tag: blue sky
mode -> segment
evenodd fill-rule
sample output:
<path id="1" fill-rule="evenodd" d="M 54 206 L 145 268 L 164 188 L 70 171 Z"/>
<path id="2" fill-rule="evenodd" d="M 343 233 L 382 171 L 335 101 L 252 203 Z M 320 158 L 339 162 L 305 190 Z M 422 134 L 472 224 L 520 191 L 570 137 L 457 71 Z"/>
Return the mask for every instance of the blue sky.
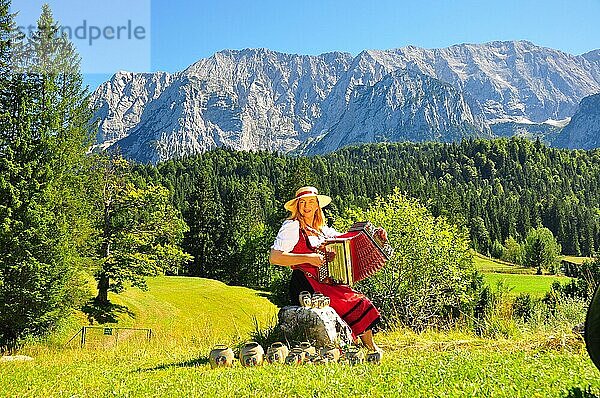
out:
<path id="1" fill-rule="evenodd" d="M 89 46 L 89 37 L 77 44 L 82 56 L 86 80 L 93 88 L 120 69 L 142 72 L 162 70 L 173 72 L 181 70 L 198 60 L 223 49 L 238 49 L 250 47 L 263 47 L 278 51 L 302 54 L 318 54 L 331 51 L 344 51 L 356 54 L 364 49 L 386 49 L 413 45 L 428 48 L 439 48 L 461 43 L 480 43 L 496 40 L 526 40 L 574 54 L 580 54 L 600 47 L 600 0 L 574 1 L 547 0 L 543 1 L 510 0 L 500 1 L 455 1 L 445 0 L 377 1 L 371 2 L 350 0 L 342 1 L 313 0 L 297 1 L 256 1 L 110 0 L 46 0 L 54 11 L 57 19 L 76 27 L 83 19 L 101 28 L 123 26 L 129 21 L 144 30 L 143 40 L 97 40 Z M 42 0 L 13 0 L 13 9 L 21 11 L 20 20 L 36 20 Z"/>

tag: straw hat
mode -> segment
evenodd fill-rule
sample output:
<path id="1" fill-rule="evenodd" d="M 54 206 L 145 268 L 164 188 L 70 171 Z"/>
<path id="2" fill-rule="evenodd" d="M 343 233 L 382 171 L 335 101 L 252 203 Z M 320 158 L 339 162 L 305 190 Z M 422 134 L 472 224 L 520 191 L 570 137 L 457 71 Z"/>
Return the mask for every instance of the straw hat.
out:
<path id="1" fill-rule="evenodd" d="M 297 200 L 304 197 L 315 196 L 318 198 L 318 202 L 320 207 L 322 208 L 328 205 L 332 201 L 331 197 L 324 195 L 320 195 L 315 187 L 308 186 L 300 188 L 296 191 L 295 198 L 285 203 L 284 208 L 292 212 L 295 209 Z"/>

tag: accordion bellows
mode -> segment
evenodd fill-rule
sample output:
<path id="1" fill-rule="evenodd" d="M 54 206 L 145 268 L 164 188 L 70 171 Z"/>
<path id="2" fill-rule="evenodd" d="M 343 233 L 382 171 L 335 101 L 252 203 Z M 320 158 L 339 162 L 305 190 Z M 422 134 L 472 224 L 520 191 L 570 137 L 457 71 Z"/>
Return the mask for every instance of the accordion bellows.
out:
<path id="1" fill-rule="evenodd" d="M 348 232 L 335 238 L 326 240 L 324 245 L 327 250 L 334 250 L 336 254 L 334 259 L 319 268 L 319 281 L 325 283 L 351 285 L 372 275 L 382 268 L 393 254 L 393 249 L 387 242 L 383 242 L 375 236 L 376 228 L 369 222 L 358 222 L 353 225 Z"/>

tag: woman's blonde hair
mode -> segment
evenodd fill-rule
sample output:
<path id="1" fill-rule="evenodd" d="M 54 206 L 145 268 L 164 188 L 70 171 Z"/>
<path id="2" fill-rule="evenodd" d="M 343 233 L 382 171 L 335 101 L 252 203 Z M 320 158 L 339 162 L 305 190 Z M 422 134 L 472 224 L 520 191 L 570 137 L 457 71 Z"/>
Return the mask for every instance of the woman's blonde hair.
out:
<path id="1" fill-rule="evenodd" d="M 318 231 L 318 232 L 322 232 L 323 227 L 326 225 L 325 218 L 324 214 L 317 200 L 317 207 L 313 221 L 313 225 L 308 226 L 310 227 Z M 299 217 L 299 212 L 298 208 L 299 200 L 297 200 L 295 206 L 291 209 L 291 214 L 287 219 L 294 220 L 299 220 L 301 229 L 307 226 L 302 217 Z"/>

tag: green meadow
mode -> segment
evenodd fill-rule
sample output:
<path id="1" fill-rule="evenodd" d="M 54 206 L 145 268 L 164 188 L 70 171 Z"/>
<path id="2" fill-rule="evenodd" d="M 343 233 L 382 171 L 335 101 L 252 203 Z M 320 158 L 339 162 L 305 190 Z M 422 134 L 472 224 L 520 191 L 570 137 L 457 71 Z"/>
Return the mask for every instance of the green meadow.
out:
<path id="1" fill-rule="evenodd" d="M 591 387 L 595 393 L 600 392 L 600 375 L 587 356 L 583 342 L 565 327 L 558 326 L 542 331 L 522 331 L 505 338 L 480 338 L 462 330 L 414 332 L 404 329 L 378 334 L 378 340 L 387 352 L 381 365 L 343 365 L 265 366 L 257 368 L 210 369 L 206 358 L 213 344 L 223 343 L 235 346 L 248 339 L 257 322 L 261 328 L 272 324 L 278 310 L 261 293 L 245 288 L 227 286 L 220 282 L 199 278 L 159 277 L 148 280 L 149 292 L 132 288 L 111 300 L 128 308 L 119 312 L 117 325 L 153 329 L 153 338 L 148 342 L 143 334 L 123 333 L 118 337 L 89 332 L 85 348 L 80 348 L 77 338 L 69 347 L 62 345 L 87 321 L 84 314 L 75 314 L 68 325 L 52 339 L 28 344 L 20 353 L 34 357 L 34 362 L 0 363 L 0 396 L 13 397 L 158 397 L 259 396 L 263 397 L 298 396 L 337 397 L 341 396 L 410 397 L 420 396 L 469 397 L 534 397 L 567 396 L 570 389 Z M 528 279 L 520 288 L 532 287 L 530 292 L 535 293 L 542 287 Z"/>
<path id="2" fill-rule="evenodd" d="M 567 255 L 563 256 L 562 255 L 562 259 L 576 264 L 581 264 L 585 261 L 591 261 L 594 259 L 590 257 L 570 256 L 565 256 Z"/>
<path id="3" fill-rule="evenodd" d="M 480 271 L 484 273 L 495 273 L 518 274 L 533 274 L 536 272 L 531 268 L 529 268 L 517 265 L 487 257 L 473 251 L 473 261 L 476 268 Z"/>
<path id="4" fill-rule="evenodd" d="M 516 265 L 487 257 L 477 253 L 473 253 L 473 258 L 475 266 L 483 274 L 485 283 L 489 285 L 492 289 L 502 288 L 507 290 L 509 295 L 517 295 L 527 293 L 534 297 L 543 297 L 550 289 L 553 282 L 557 281 L 562 284 L 567 282 L 571 279 L 563 276 L 547 275 L 535 275 L 534 269 Z M 569 261 L 580 264 L 587 258 L 581 257 L 565 256 Z"/>
<path id="5" fill-rule="evenodd" d="M 507 289 L 509 294 L 516 295 L 524 293 L 528 293 L 533 296 L 538 297 L 543 297 L 550 289 L 553 282 L 557 281 L 561 283 L 569 282 L 570 278 L 560 276 L 540 275 L 512 274 L 502 273 L 484 273 L 484 280 L 493 290 L 501 284 L 503 288 Z"/>

